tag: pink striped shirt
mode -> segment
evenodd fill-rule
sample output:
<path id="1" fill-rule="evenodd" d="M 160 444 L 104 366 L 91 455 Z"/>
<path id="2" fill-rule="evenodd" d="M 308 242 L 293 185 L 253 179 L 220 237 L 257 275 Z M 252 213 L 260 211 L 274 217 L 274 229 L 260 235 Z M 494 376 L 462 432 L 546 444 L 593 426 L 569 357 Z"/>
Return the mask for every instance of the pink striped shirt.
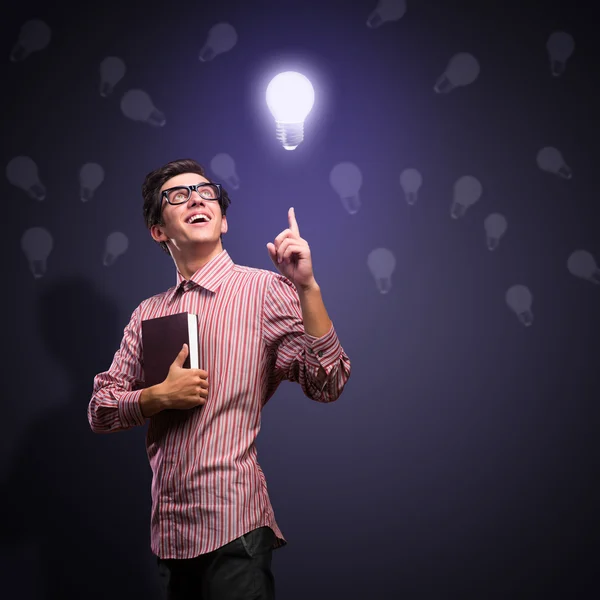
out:
<path id="1" fill-rule="evenodd" d="M 276 522 L 263 472 L 258 463 L 255 442 L 261 423 L 261 410 L 283 380 L 298 382 L 307 397 L 319 402 L 332 402 L 339 397 L 350 375 L 350 362 L 339 341 L 333 326 L 320 338 L 305 334 L 298 294 L 292 282 L 276 272 L 236 265 L 225 249 L 186 281 L 177 270 L 177 286 L 143 301 L 134 310 L 108 371 L 96 374 L 87 418 L 95 433 L 110 433 L 148 424 L 146 447 L 152 473 L 151 550 L 161 558 L 191 558 L 214 550 L 255 528 L 266 525 L 276 533 L 275 549 L 287 544 Z M 148 419 L 142 416 L 139 401 L 144 378 L 141 337 L 141 320 L 187 311 L 198 315 L 201 367 L 208 371 L 209 392 L 206 404 L 187 410 L 164 411 Z"/>

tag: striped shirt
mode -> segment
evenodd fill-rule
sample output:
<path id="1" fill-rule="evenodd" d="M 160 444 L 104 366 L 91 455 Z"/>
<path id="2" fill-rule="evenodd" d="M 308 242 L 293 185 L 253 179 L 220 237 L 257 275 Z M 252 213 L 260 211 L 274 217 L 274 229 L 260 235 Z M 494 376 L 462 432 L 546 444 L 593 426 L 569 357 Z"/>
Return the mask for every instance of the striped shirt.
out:
<path id="1" fill-rule="evenodd" d="M 350 362 L 338 339 L 333 324 L 327 333 L 318 338 L 305 333 L 298 293 L 291 281 L 275 272 L 237 265 L 224 250 L 186 280 L 177 269 L 177 285 L 164 292 L 142 301 L 132 313 L 109 369 L 96 375 L 87 414 L 92 432 L 111 433 L 147 424 L 146 449 L 152 472 L 151 549 L 158 557 L 185 559 L 208 553 L 260 526 L 269 526 L 276 533 L 273 550 L 287 544 L 276 522 L 263 471 L 258 463 L 255 442 L 261 423 L 261 410 L 283 380 L 298 382 L 307 397 L 319 402 L 332 402 L 339 397 L 350 375 Z M 145 420 L 139 402 L 144 380 L 141 333 L 141 321 L 184 311 L 198 314 L 200 367 L 208 371 L 209 393 L 205 404 L 191 409 L 163 411 Z"/>

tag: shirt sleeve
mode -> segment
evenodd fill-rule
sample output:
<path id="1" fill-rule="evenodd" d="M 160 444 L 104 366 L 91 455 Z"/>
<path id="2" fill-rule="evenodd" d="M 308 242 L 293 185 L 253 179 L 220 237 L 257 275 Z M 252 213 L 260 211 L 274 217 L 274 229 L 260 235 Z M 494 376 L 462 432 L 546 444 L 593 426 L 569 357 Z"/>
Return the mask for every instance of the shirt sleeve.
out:
<path id="1" fill-rule="evenodd" d="M 267 289 L 264 310 L 263 333 L 265 342 L 273 367 L 269 382 L 270 396 L 282 379 L 299 383 L 305 395 L 313 400 L 326 403 L 336 400 L 341 394 L 351 372 L 350 360 L 344 351 L 337 336 L 333 323 L 327 333 L 320 337 L 315 337 L 306 333 L 304 329 L 300 302 L 296 288 L 291 281 L 276 273 Z"/>
<path id="2" fill-rule="evenodd" d="M 140 305 L 134 311 L 125 329 L 119 349 L 115 353 L 112 363 L 107 371 L 97 374 L 94 379 L 92 397 L 87 410 L 88 418 L 91 428 L 95 433 L 110 433 L 129 429 L 136 426 L 144 425 L 146 420 L 142 414 L 139 400 L 142 390 L 136 388 L 142 379 L 143 369 L 141 359 L 141 332 Z"/>

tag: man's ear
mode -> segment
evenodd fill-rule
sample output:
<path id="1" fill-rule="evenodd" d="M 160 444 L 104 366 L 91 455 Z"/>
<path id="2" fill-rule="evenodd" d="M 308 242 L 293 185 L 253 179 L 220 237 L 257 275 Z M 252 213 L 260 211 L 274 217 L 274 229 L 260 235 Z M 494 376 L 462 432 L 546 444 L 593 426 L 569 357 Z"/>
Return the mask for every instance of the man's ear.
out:
<path id="1" fill-rule="evenodd" d="M 226 216 L 222 216 L 221 230 L 221 234 L 225 234 L 228 230 L 228 225 L 227 221 Z"/>
<path id="2" fill-rule="evenodd" d="M 158 242 L 164 242 L 168 241 L 168 238 L 163 231 L 161 227 L 161 226 L 155 224 L 151 227 L 150 231 L 153 239 Z"/>

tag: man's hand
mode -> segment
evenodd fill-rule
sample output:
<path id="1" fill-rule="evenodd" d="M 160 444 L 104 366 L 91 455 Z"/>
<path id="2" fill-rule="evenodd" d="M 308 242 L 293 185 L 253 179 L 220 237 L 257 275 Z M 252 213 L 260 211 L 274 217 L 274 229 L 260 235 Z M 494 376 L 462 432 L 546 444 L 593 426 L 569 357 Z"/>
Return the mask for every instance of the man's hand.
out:
<path id="1" fill-rule="evenodd" d="M 164 400 L 165 409 L 189 409 L 205 403 L 208 395 L 208 375 L 207 371 L 200 369 L 184 368 L 182 367 L 188 354 L 188 347 L 185 343 L 181 350 L 170 367 L 169 372 L 165 380 L 157 386 L 157 392 Z"/>
<path id="2" fill-rule="evenodd" d="M 317 285 L 313 272 L 310 248 L 306 240 L 301 238 L 293 207 L 288 210 L 289 227 L 283 231 L 271 242 L 266 245 L 271 259 L 279 272 L 293 283 L 299 292 Z"/>

